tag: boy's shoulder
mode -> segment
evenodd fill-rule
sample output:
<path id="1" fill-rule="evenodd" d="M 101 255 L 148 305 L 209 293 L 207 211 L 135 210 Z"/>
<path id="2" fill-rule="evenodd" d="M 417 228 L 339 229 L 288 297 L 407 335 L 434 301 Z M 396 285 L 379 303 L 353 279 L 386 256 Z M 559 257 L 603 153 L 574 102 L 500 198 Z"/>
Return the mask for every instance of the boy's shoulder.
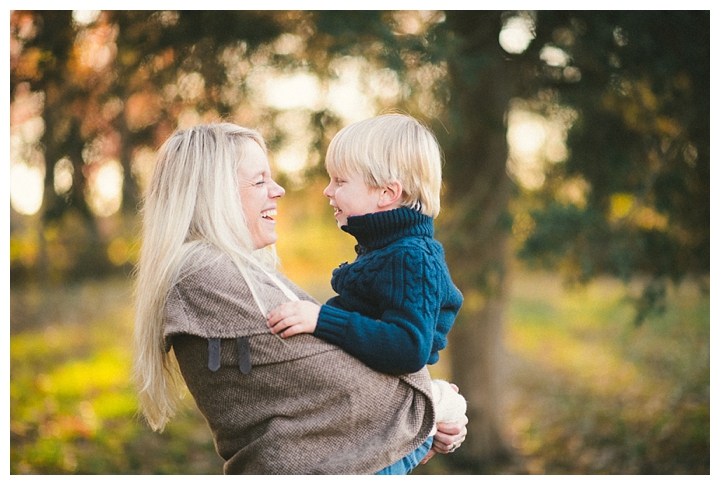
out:
<path id="1" fill-rule="evenodd" d="M 437 246 L 442 247 L 440 242 L 431 235 L 413 235 L 409 236 L 401 237 L 391 244 L 391 246 L 396 245 L 406 245 L 409 247 L 432 247 Z"/>
<path id="2" fill-rule="evenodd" d="M 381 250 L 386 254 L 413 253 L 429 255 L 444 254 L 443 248 L 440 242 L 429 236 L 408 236 L 397 240 Z"/>

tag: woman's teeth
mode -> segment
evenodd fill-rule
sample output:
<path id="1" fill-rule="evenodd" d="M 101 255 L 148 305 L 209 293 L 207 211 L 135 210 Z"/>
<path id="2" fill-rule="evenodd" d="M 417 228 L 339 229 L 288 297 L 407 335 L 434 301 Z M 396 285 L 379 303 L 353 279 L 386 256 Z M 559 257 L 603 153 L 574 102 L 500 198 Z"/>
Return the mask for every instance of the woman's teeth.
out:
<path id="1" fill-rule="evenodd" d="M 261 212 L 261 217 L 271 219 L 272 217 L 277 215 L 277 210 L 272 209 L 274 210 L 269 210 Z"/>

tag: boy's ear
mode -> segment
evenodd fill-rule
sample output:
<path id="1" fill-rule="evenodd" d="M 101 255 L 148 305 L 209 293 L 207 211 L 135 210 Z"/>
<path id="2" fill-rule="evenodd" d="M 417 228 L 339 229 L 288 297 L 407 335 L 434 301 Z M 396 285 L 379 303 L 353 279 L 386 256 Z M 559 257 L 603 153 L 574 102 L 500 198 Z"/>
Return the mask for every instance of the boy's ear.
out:
<path id="1" fill-rule="evenodd" d="M 383 189 L 381 196 L 378 202 L 378 208 L 384 209 L 391 206 L 400 200 L 402 196 L 403 191 L 402 184 L 398 181 L 392 181 L 387 183 Z"/>

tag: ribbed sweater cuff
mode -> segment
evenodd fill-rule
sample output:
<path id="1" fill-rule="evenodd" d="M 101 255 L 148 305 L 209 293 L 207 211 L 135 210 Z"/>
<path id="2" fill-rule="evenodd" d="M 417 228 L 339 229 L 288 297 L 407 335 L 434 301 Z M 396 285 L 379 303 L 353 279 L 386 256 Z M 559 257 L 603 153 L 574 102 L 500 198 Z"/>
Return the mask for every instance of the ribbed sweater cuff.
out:
<path id="1" fill-rule="evenodd" d="M 316 328 L 313 334 L 316 336 L 331 343 L 338 344 L 344 341 L 346 335 L 346 331 L 349 314 L 346 310 L 340 309 L 324 304 L 321 307 Z"/>

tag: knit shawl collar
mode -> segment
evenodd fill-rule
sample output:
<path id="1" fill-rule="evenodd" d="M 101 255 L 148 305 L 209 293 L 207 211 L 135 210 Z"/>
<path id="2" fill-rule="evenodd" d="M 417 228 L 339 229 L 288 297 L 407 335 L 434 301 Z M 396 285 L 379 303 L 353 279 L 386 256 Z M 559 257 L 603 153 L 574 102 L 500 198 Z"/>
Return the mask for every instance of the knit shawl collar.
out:
<path id="1" fill-rule="evenodd" d="M 359 254 L 365 250 L 375 250 L 391 244 L 403 238 L 413 236 L 433 237 L 434 229 L 432 218 L 408 207 L 403 207 L 397 209 L 358 216 L 349 216 L 347 225 L 342 226 L 342 230 L 354 236 L 358 242 L 359 248 L 355 248 Z"/>

